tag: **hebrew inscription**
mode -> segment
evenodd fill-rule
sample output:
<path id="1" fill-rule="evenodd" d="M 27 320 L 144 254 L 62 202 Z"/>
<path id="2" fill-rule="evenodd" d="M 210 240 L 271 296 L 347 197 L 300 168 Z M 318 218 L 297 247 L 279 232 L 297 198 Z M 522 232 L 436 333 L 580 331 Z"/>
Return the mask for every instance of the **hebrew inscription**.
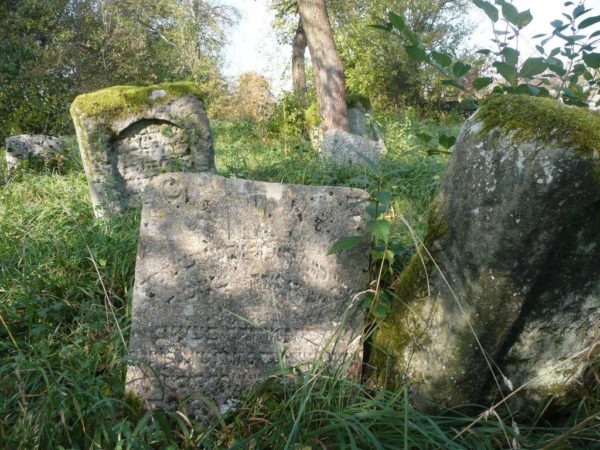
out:
<path id="1" fill-rule="evenodd" d="M 130 355 L 133 362 L 128 371 L 128 389 L 143 398 L 149 406 L 167 408 L 177 400 L 188 400 L 191 414 L 201 418 L 206 415 L 200 396 L 205 396 L 224 409 L 234 404 L 242 392 L 283 358 L 286 364 L 302 366 L 318 358 L 350 357 L 360 351 L 363 314 L 357 306 L 356 294 L 366 289 L 368 282 L 368 249 L 366 244 L 328 257 L 325 252 L 341 237 L 363 233 L 366 221 L 361 208 L 352 204 L 368 195 L 365 191 L 350 188 L 283 185 L 225 178 L 207 173 L 195 174 L 170 173 L 156 178 L 147 186 L 144 197 L 134 293 Z"/>

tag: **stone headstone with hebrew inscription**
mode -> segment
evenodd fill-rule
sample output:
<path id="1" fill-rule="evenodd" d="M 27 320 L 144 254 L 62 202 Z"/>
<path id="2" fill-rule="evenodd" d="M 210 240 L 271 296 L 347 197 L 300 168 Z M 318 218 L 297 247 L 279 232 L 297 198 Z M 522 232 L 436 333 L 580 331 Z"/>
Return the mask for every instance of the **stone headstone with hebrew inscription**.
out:
<path id="1" fill-rule="evenodd" d="M 141 194 L 148 181 L 161 173 L 214 171 L 214 151 L 209 122 L 199 95 L 192 84 L 180 82 L 146 87 L 117 86 L 77 97 L 70 110 L 75 126 L 81 155 L 90 190 L 94 210 L 97 216 L 113 212 L 118 213 L 141 204 Z"/>
<path id="2" fill-rule="evenodd" d="M 364 318 L 356 294 L 368 287 L 368 244 L 326 256 L 328 249 L 342 237 L 363 234 L 366 223 L 363 208 L 354 203 L 368 196 L 366 192 L 354 188 L 287 185 L 225 178 L 208 173 L 194 174 L 173 173 L 160 176 L 149 184 L 144 194 L 140 238 L 136 269 L 130 347 L 132 362 L 127 374 L 128 390 L 138 395 L 148 406 L 167 408 L 178 401 L 189 399 L 191 414 L 200 418 L 206 415 L 201 399 L 204 395 L 223 411 L 236 402 L 243 390 L 259 380 L 261 375 L 277 366 L 281 356 L 288 365 L 304 365 L 316 359 L 346 358 L 360 353 Z"/>

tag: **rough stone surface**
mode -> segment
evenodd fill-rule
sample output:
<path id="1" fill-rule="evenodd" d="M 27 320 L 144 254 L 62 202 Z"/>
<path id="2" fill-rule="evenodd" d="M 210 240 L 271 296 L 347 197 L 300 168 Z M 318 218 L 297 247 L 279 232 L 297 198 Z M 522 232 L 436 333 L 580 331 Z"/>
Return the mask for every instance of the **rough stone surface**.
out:
<path id="1" fill-rule="evenodd" d="M 6 158 L 7 168 L 9 172 L 17 168 L 21 161 L 26 161 L 31 158 L 42 162 L 50 160 L 64 151 L 67 146 L 63 138 L 41 135 L 18 135 L 12 136 L 6 139 Z"/>
<path id="2" fill-rule="evenodd" d="M 350 203 L 368 196 L 365 191 L 350 188 L 285 185 L 224 178 L 210 173 L 194 174 L 174 173 L 158 176 L 148 185 L 144 194 L 133 303 L 130 355 L 134 363 L 128 370 L 128 388 L 153 407 L 167 408 L 176 400 L 191 396 L 190 410 L 197 418 L 206 415 L 198 396 L 205 395 L 222 410 L 234 405 L 242 390 L 258 380 L 260 375 L 278 365 L 278 355 L 283 351 L 287 365 L 302 365 L 320 355 L 327 359 L 360 351 L 359 343 L 363 325 L 363 314 L 356 306 L 355 294 L 368 286 L 368 248 L 367 244 L 326 257 L 327 249 L 341 237 L 363 233 L 366 221 L 361 208 Z M 339 327 L 345 319 L 346 327 Z"/>
<path id="3" fill-rule="evenodd" d="M 374 141 L 342 130 L 335 129 L 326 131 L 323 135 L 323 140 L 321 156 L 327 159 L 330 159 L 341 165 L 366 165 L 365 157 L 377 165 L 386 148 L 380 142 Z"/>
<path id="4" fill-rule="evenodd" d="M 496 127 L 481 137 L 482 124 L 472 117 L 464 125 L 434 205 L 426 242 L 440 271 L 422 249 L 423 260 L 417 256 L 401 278 L 398 292 L 411 308 L 397 306 L 374 339 L 381 350 L 375 358 L 380 366 L 389 362 L 387 374 L 396 385 L 410 378 L 417 403 L 426 408 L 436 408 L 425 402 L 431 399 L 439 405 L 452 406 L 475 402 L 488 403 L 498 388 L 474 335 L 478 336 L 504 394 L 528 382 L 520 394 L 521 404 L 534 404 L 547 395 L 557 395 L 556 401 L 569 399 L 584 383 L 586 371 L 592 360 L 585 350 L 599 338 L 600 302 L 600 185 L 597 154 L 587 155 L 566 146 L 532 140 L 519 141 Z"/>
<path id="5" fill-rule="evenodd" d="M 100 216 L 108 212 L 121 212 L 128 208 L 141 205 L 141 192 L 149 180 L 162 173 L 181 171 L 193 172 L 214 171 L 214 152 L 210 126 L 202 102 L 194 95 L 168 95 L 164 90 L 156 89 L 148 95 L 149 105 L 143 108 L 137 107 L 113 115 L 100 113 L 93 115 L 77 109 L 77 99 L 71 111 L 75 125 L 84 168 L 88 179 L 92 201 L 96 215 Z"/>
<path id="6" fill-rule="evenodd" d="M 376 121 L 374 119 L 374 112 L 370 109 L 368 110 L 363 107 L 361 103 L 359 103 L 348 109 L 348 117 L 352 133 L 363 137 L 372 140 L 379 142 L 383 146 L 384 142 L 383 136 Z"/>

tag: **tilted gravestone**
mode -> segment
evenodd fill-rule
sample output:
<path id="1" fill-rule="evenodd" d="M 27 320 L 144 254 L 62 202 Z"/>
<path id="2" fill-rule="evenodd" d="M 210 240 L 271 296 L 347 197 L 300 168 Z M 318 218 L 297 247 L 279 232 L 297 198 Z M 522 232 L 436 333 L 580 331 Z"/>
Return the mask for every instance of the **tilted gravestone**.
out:
<path id="1" fill-rule="evenodd" d="M 21 162 L 31 160 L 42 162 L 48 162 L 62 153 L 65 149 L 67 145 L 63 138 L 43 135 L 17 135 L 6 138 L 6 160 L 8 172 L 10 172 L 17 168 Z"/>
<path id="2" fill-rule="evenodd" d="M 110 212 L 120 212 L 141 204 L 140 196 L 147 182 L 160 173 L 182 171 L 191 172 L 214 171 L 214 150 L 209 122 L 197 91 L 191 83 L 179 82 L 146 87 L 131 87 L 117 86 L 77 97 L 71 106 L 71 113 L 75 126 L 81 155 L 90 190 L 94 210 L 97 216 Z"/>
<path id="3" fill-rule="evenodd" d="M 368 244 L 330 256 L 325 253 L 339 238 L 363 233 L 366 222 L 362 208 L 352 203 L 367 197 L 367 192 L 351 188 L 286 185 L 225 178 L 208 173 L 194 174 L 163 174 L 148 185 L 143 198 L 140 240 L 136 267 L 130 347 L 131 365 L 127 374 L 128 389 L 140 397 L 151 407 L 168 408 L 173 402 L 191 396 L 191 414 L 201 418 L 206 414 L 199 396 L 205 396 L 223 410 L 234 403 L 244 389 L 254 383 L 262 373 L 277 366 L 281 354 L 289 365 L 300 365 L 318 358 L 343 358 L 359 351 L 364 315 L 356 306 L 355 294 L 368 287 Z"/>
<path id="4" fill-rule="evenodd" d="M 560 403 L 577 397 L 586 385 L 589 368 L 597 358 L 600 316 L 600 114 L 568 107 L 552 100 L 521 96 L 491 96 L 463 128 L 432 210 L 423 249 L 399 278 L 397 293 L 400 300 L 375 336 L 373 362 L 392 385 L 404 385 L 408 379 L 416 402 L 427 410 L 478 402 L 489 405 L 494 394 L 498 400 L 520 387 L 515 405 L 537 405 L 541 399 L 552 396 Z"/>

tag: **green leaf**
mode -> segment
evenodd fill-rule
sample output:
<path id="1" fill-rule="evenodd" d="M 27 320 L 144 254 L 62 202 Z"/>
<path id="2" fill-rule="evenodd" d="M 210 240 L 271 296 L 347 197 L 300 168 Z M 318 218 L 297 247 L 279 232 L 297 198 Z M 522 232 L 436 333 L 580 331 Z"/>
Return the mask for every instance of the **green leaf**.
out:
<path id="1" fill-rule="evenodd" d="M 373 203 L 368 203 L 370 204 L 365 207 L 365 211 L 369 216 L 373 218 L 377 218 L 380 215 L 385 213 L 388 209 L 387 205 L 383 205 L 375 203 L 371 202 Z"/>
<path id="2" fill-rule="evenodd" d="M 383 241 L 387 241 L 391 227 L 391 223 L 386 220 L 381 219 L 379 220 L 372 220 L 367 223 L 367 230 L 371 232 L 372 235 L 377 239 Z"/>
<path id="3" fill-rule="evenodd" d="M 373 196 L 379 204 L 388 205 L 392 203 L 393 197 L 389 192 L 383 191 L 378 191 L 380 192 L 376 192 Z"/>
<path id="4" fill-rule="evenodd" d="M 586 53 L 584 52 L 583 56 L 583 60 L 587 66 L 593 68 L 597 69 L 600 68 L 600 53 Z"/>
<path id="5" fill-rule="evenodd" d="M 485 55 L 489 55 L 491 52 L 491 50 L 487 49 L 481 49 L 479 50 L 478 50 L 474 53 L 477 53 Z"/>
<path id="6" fill-rule="evenodd" d="M 439 64 L 444 67 L 450 66 L 452 63 L 452 59 L 449 55 L 435 51 L 432 51 L 431 54 L 432 58 Z"/>
<path id="7" fill-rule="evenodd" d="M 531 23 L 533 19 L 533 17 L 529 9 L 520 13 L 519 13 L 518 17 L 519 27 L 524 27 Z"/>
<path id="8" fill-rule="evenodd" d="M 455 77 L 459 78 L 463 76 L 470 70 L 472 66 L 468 64 L 466 64 L 460 61 L 459 61 L 454 64 L 453 69 L 453 73 Z"/>
<path id="9" fill-rule="evenodd" d="M 518 77 L 517 70 L 515 67 L 504 62 L 497 61 L 492 64 L 496 69 L 500 75 L 506 79 L 511 85 L 516 85 Z"/>
<path id="10" fill-rule="evenodd" d="M 365 241 L 365 236 L 348 236 L 341 239 L 334 243 L 327 252 L 327 256 L 329 256 L 337 252 L 337 251 L 349 249 L 354 247 Z"/>
<path id="11" fill-rule="evenodd" d="M 538 96 L 542 93 L 541 89 L 535 86 L 531 85 L 527 85 L 527 88 L 529 92 L 532 96 Z"/>
<path id="12" fill-rule="evenodd" d="M 501 4 L 503 16 L 511 23 L 516 26 L 520 28 L 524 26 L 532 20 L 529 20 L 529 22 L 522 24 L 527 18 L 525 16 L 521 16 L 522 14 L 529 13 L 529 16 L 531 16 L 528 9 L 525 13 L 520 13 L 515 6 L 508 2 L 504 0 L 497 2 Z"/>
<path id="13" fill-rule="evenodd" d="M 432 140 L 432 136 L 428 134 L 424 133 L 417 133 L 416 135 L 418 138 L 426 143 L 428 143 Z"/>
<path id="14" fill-rule="evenodd" d="M 582 5 L 578 5 L 573 11 L 573 18 L 576 19 L 581 16 L 590 11 L 590 9 L 585 9 L 585 5 L 581 4 Z"/>
<path id="15" fill-rule="evenodd" d="M 376 306 L 371 312 L 373 316 L 379 319 L 384 319 L 388 316 L 391 311 L 391 306 L 390 302 L 385 302 L 380 300 Z"/>
<path id="16" fill-rule="evenodd" d="M 447 149 L 450 149 L 456 142 L 456 137 L 454 136 L 448 136 L 444 134 L 439 137 L 439 141 L 440 145 L 441 145 Z"/>
<path id="17" fill-rule="evenodd" d="M 595 16 L 589 17 L 581 22 L 579 25 L 578 29 L 580 30 L 588 27 L 600 22 L 600 14 L 599 16 Z"/>
<path id="18" fill-rule="evenodd" d="M 563 22 L 562 21 L 557 19 L 550 22 L 551 26 L 557 29 L 561 28 L 563 26 Z"/>
<path id="19" fill-rule="evenodd" d="M 383 24 L 373 24 L 367 25 L 371 28 L 377 29 L 389 32 L 392 31 L 392 27 L 393 28 L 391 23 L 390 23 L 382 25 Z"/>
<path id="20" fill-rule="evenodd" d="M 462 90 L 464 90 L 464 86 L 461 85 L 454 80 L 450 79 L 443 79 L 442 81 L 441 79 L 441 84 L 449 86 L 452 86 Z"/>
<path id="21" fill-rule="evenodd" d="M 548 66 L 544 58 L 535 57 L 531 57 L 526 60 L 522 66 L 519 75 L 524 78 L 529 78 L 544 72 Z"/>
<path id="22" fill-rule="evenodd" d="M 405 46 L 405 49 L 410 58 L 418 61 L 425 62 L 429 59 L 428 58 L 427 54 L 423 48 L 417 45 L 412 45 L 410 46 Z"/>
<path id="23" fill-rule="evenodd" d="M 499 12 L 497 8 L 490 3 L 484 0 L 473 0 L 473 2 L 476 6 L 484 11 L 484 12 L 494 23 L 498 21 L 499 17 Z"/>
<path id="24" fill-rule="evenodd" d="M 391 10 L 388 14 L 388 18 L 393 27 L 397 29 L 398 31 L 403 32 L 406 27 L 404 20 L 402 17 L 392 11 Z"/>
<path id="25" fill-rule="evenodd" d="M 473 86 L 476 90 L 480 90 L 490 85 L 494 81 L 493 78 L 489 77 L 481 77 L 474 80 L 473 81 Z"/>
<path id="26" fill-rule="evenodd" d="M 519 52 L 515 49 L 510 47 L 506 47 L 499 53 L 504 56 L 505 60 L 506 63 L 515 67 L 518 63 Z"/>

